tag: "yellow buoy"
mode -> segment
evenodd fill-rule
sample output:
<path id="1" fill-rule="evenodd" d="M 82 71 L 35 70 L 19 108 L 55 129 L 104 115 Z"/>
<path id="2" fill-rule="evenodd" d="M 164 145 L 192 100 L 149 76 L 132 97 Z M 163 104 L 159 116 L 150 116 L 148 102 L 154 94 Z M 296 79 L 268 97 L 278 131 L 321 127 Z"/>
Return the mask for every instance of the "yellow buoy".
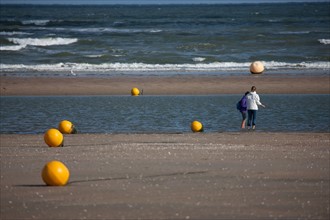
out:
<path id="1" fill-rule="evenodd" d="M 131 93 L 132 96 L 139 96 L 140 94 L 140 92 L 138 88 L 132 88 Z"/>
<path id="2" fill-rule="evenodd" d="M 253 74 L 259 74 L 263 73 L 263 72 L 265 69 L 263 63 L 259 61 L 254 61 L 256 62 L 251 63 L 250 68 L 250 72 Z"/>
<path id="3" fill-rule="evenodd" d="M 197 121 L 193 121 L 191 124 L 191 130 L 194 132 L 202 132 L 203 130 L 203 126 L 201 122 Z"/>
<path id="4" fill-rule="evenodd" d="M 50 186 L 62 186 L 66 185 L 69 179 L 70 174 L 68 169 L 62 162 L 58 161 L 49 161 L 44 167 L 42 171 L 42 178 L 45 183 Z"/>
<path id="5" fill-rule="evenodd" d="M 58 127 L 60 132 L 63 134 L 73 134 L 77 133 L 77 131 L 75 127 L 71 122 L 67 120 L 64 120 L 60 122 Z"/>
<path id="6" fill-rule="evenodd" d="M 45 134 L 44 135 L 44 140 L 46 144 L 50 147 L 62 147 L 63 145 L 64 137 L 63 139 L 63 134 L 58 130 L 54 128 L 50 128 L 52 129 L 47 130 Z"/>

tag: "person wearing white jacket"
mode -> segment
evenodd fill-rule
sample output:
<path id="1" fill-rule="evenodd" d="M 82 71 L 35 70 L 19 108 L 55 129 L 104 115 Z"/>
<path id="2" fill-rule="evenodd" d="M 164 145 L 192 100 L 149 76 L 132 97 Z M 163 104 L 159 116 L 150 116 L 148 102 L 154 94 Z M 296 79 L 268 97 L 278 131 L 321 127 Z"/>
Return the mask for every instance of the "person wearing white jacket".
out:
<path id="1" fill-rule="evenodd" d="M 252 124 L 252 129 L 255 129 L 256 123 L 255 125 L 256 120 L 256 116 L 258 108 L 259 105 L 263 107 L 266 107 L 260 102 L 260 98 L 259 96 L 256 92 L 256 87 L 254 86 L 252 86 L 251 91 L 247 96 L 247 101 L 248 119 L 248 129 L 250 129 Z"/>

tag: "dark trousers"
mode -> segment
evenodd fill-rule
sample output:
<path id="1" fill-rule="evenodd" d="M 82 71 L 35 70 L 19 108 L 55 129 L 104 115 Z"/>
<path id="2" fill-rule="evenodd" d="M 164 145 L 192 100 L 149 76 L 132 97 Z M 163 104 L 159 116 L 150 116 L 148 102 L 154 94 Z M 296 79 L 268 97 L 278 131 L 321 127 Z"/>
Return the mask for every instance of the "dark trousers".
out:
<path id="1" fill-rule="evenodd" d="M 248 121 L 247 125 L 250 126 L 252 125 L 253 126 L 257 125 L 255 124 L 256 120 L 257 110 L 248 110 Z"/>

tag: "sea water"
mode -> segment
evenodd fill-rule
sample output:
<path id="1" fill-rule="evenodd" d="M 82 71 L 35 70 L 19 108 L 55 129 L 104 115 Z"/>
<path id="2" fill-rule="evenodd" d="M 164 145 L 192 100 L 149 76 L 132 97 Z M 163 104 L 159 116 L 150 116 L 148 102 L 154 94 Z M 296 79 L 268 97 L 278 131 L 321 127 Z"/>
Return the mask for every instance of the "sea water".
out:
<path id="1" fill-rule="evenodd" d="M 329 2 L 317 3 L 224 4 L 172 5 L 6 5 L 1 5 L 0 22 L 0 76 L 67 76 L 74 77 L 87 76 L 104 77 L 127 74 L 131 75 L 209 74 L 247 74 L 251 61 L 260 60 L 265 64 L 267 74 L 293 73 L 298 74 L 330 74 L 330 30 Z M 205 132 L 239 131 L 241 117 L 235 106 L 241 95 L 220 95 L 216 96 L 144 96 L 134 97 L 126 96 L 0 97 L 1 112 L 0 133 L 26 133 L 39 134 L 51 127 L 56 127 L 61 120 L 66 119 L 72 121 L 81 133 L 139 133 L 190 132 L 190 122 L 197 119 L 204 124 Z M 267 109 L 259 109 L 257 117 L 257 131 L 306 131 L 329 132 L 329 95 L 261 95 L 262 102 L 267 105 Z"/>
<path id="2" fill-rule="evenodd" d="M 190 127 L 191 122 L 195 120 L 202 122 L 205 132 L 223 132 L 240 131 L 241 115 L 236 109 L 236 104 L 242 95 L 210 95 L 206 96 L 140 96 L 136 97 L 128 96 L 85 96 L 31 97 L 0 97 L 1 109 L 0 134 L 40 134 L 53 127 L 57 128 L 60 121 L 66 119 L 74 123 L 80 133 L 180 133 L 191 132 Z M 260 95 L 262 103 L 266 105 L 266 108 L 259 108 L 257 115 L 257 131 L 302 132 L 329 132 L 330 126 L 329 112 L 330 108 L 330 95 Z"/>
<path id="3" fill-rule="evenodd" d="M 330 66 L 330 28 L 329 2 L 322 3 L 280 3 L 258 4 L 215 4 L 169 5 L 30 5 L 1 5 L 0 26 L 0 75 L 42 75 L 51 76 L 60 74 L 77 75 L 84 75 L 145 74 L 193 73 L 206 74 L 212 72 L 218 74 L 247 73 L 251 61 L 262 60 L 269 74 L 276 73 L 316 73 L 329 74 Z"/>

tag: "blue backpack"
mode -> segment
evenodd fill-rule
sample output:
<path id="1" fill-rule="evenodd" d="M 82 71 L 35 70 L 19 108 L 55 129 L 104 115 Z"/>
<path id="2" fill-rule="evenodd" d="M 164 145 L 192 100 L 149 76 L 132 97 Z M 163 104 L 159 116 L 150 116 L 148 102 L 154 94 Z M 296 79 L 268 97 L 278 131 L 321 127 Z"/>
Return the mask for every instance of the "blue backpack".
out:
<path id="1" fill-rule="evenodd" d="M 237 110 L 241 110 L 241 99 L 238 103 L 237 101 L 236 108 Z"/>

